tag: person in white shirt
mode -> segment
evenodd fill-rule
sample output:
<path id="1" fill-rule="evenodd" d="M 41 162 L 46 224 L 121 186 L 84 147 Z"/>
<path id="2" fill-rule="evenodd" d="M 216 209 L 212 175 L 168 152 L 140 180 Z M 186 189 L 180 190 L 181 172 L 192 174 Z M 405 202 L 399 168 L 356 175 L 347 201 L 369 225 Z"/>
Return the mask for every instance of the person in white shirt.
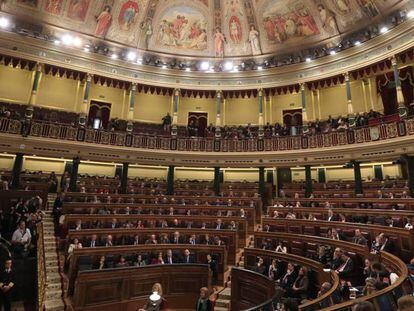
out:
<path id="1" fill-rule="evenodd" d="M 281 241 L 279 241 L 277 246 L 276 247 L 275 252 L 287 253 L 287 250 L 286 245 L 285 247 Z"/>
<path id="2" fill-rule="evenodd" d="M 32 237 L 29 229 L 26 228 L 26 224 L 23 220 L 19 222 L 19 226 L 15 231 L 12 236 L 12 243 L 14 246 L 17 252 L 20 252 L 27 251 L 31 243 L 31 239 Z"/>
<path id="3" fill-rule="evenodd" d="M 407 219 L 407 223 L 405 224 L 404 228 L 408 230 L 412 230 L 413 228 L 413 226 L 410 219 Z"/>

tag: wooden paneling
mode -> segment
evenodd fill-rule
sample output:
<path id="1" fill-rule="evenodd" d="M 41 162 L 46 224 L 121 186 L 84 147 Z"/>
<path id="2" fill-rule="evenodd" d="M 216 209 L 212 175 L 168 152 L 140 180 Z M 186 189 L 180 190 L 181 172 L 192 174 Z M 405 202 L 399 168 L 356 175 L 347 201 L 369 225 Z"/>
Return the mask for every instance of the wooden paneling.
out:
<path id="1" fill-rule="evenodd" d="M 358 223 L 339 222 L 335 221 L 333 222 L 317 220 L 289 219 L 277 219 L 263 218 L 263 226 L 268 225 L 270 226 L 270 231 L 276 232 L 290 232 L 291 227 L 298 231 L 299 234 L 309 234 L 309 229 L 313 230 L 315 236 L 320 236 L 322 231 L 326 232 L 330 228 L 336 228 L 343 232 L 345 236 L 351 240 L 356 229 L 360 229 L 363 234 L 368 238 L 368 246 L 370 242 L 375 241 L 375 237 L 381 233 L 383 233 L 394 242 L 395 249 L 395 253 L 401 256 L 404 260 L 409 261 L 412 257 L 414 250 L 414 231 L 401 228 L 397 228 L 385 226 L 366 224 L 362 226 Z"/>
<path id="2" fill-rule="evenodd" d="M 275 289 L 274 282 L 263 275 L 252 271 L 238 268 L 232 268 L 231 275 L 231 310 L 244 310 L 258 306 L 272 299 L 275 294 Z"/>
<path id="3" fill-rule="evenodd" d="M 92 311 L 115 310 L 136 310 L 142 307 L 151 293 L 151 288 L 154 283 L 161 283 L 163 290 L 163 296 L 167 301 L 168 307 L 173 309 L 180 308 L 194 308 L 201 287 L 210 286 L 210 275 L 208 265 L 181 265 L 162 265 L 116 269 L 111 269 L 100 271 L 83 271 L 78 274 L 73 302 L 75 310 Z"/>

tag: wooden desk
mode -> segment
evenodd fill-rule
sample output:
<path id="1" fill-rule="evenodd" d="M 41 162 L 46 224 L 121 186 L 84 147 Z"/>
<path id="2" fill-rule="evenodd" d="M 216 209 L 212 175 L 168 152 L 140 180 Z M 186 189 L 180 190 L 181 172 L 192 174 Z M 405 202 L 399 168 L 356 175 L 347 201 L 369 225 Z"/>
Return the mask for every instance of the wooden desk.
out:
<path id="1" fill-rule="evenodd" d="M 162 214 L 167 215 L 171 206 L 177 215 L 178 216 L 185 216 L 188 210 L 190 210 L 192 215 L 200 215 L 202 213 L 206 216 L 210 216 L 218 218 L 227 218 L 226 214 L 230 210 L 234 216 L 240 215 L 240 207 L 212 206 L 193 205 L 165 204 L 138 204 L 116 203 L 108 204 L 96 203 L 65 202 L 62 209 L 62 214 L 91 214 L 95 215 L 98 209 L 106 209 L 112 212 L 110 214 L 121 214 L 125 213 L 125 208 L 129 206 L 131 215 L 136 215 L 139 213 L 142 215 L 149 215 L 150 211 L 154 214 Z M 255 208 L 250 207 L 243 207 L 248 224 L 248 231 L 253 233 L 256 222 Z M 221 212 L 221 216 L 217 216 L 219 212 Z"/>
<path id="2" fill-rule="evenodd" d="M 246 310 L 252 308 L 259 308 L 256 310 L 262 310 L 258 307 L 263 307 L 263 310 L 267 310 L 267 306 L 271 311 L 270 306 L 275 293 L 275 289 L 274 282 L 263 275 L 249 270 L 233 267 L 231 271 L 231 310 Z"/>
<path id="3" fill-rule="evenodd" d="M 336 216 L 342 214 L 347 217 L 355 216 L 378 217 L 409 218 L 414 222 L 414 210 L 399 210 L 397 211 L 389 209 L 375 209 L 353 208 L 336 208 L 336 207 L 332 209 Z M 311 213 L 318 219 L 327 219 L 328 215 L 328 208 L 322 207 L 296 207 L 292 208 L 282 207 L 269 207 L 268 214 L 271 219 L 275 210 L 281 213 L 282 218 L 287 212 L 292 211 L 295 213 L 297 218 L 301 218 L 306 217 Z"/>
<path id="4" fill-rule="evenodd" d="M 332 288 L 322 296 L 307 302 L 298 307 L 302 310 L 315 310 L 319 308 L 321 302 L 327 302 L 332 305 L 331 295 L 339 288 L 339 276 L 333 271 L 328 273 L 324 272 L 322 264 L 318 262 L 302 256 L 297 256 L 293 254 L 276 252 L 254 248 L 244 248 L 244 259 L 245 268 L 251 268 L 255 264 L 258 257 L 263 258 L 265 265 L 269 266 L 273 258 L 284 262 L 290 262 L 297 265 L 306 267 L 312 270 L 316 273 L 316 282 L 319 289 L 324 282 L 329 282 L 332 284 Z"/>
<path id="5" fill-rule="evenodd" d="M 269 225 L 272 232 L 281 232 L 303 234 L 313 236 L 320 236 L 326 233 L 330 228 L 335 228 L 340 230 L 351 240 L 356 229 L 360 229 L 367 239 L 369 247 L 372 241 L 375 241 L 375 237 L 381 233 L 383 233 L 393 241 L 395 248 L 395 254 L 400 256 L 407 262 L 411 259 L 414 251 L 414 230 L 408 230 L 401 228 L 397 228 L 377 225 L 340 222 L 332 222 L 319 220 L 287 219 L 281 219 L 263 218 L 263 226 Z"/>
<path id="6" fill-rule="evenodd" d="M 163 297 L 167 299 L 168 308 L 184 308 L 193 309 L 199 296 L 199 291 L 201 287 L 209 287 L 210 280 L 209 269 L 208 265 L 183 265 L 158 265 L 142 267 L 135 267 L 116 269 L 110 269 L 103 271 L 84 271 L 80 272 L 76 283 L 76 287 L 73 302 L 74 309 L 80 311 L 135 311 L 143 306 L 151 293 L 151 290 L 154 283 L 161 283 L 163 290 Z"/>
<path id="7" fill-rule="evenodd" d="M 247 222 L 246 218 L 234 217 L 198 216 L 194 216 L 176 215 L 172 216 L 166 215 L 127 215 L 123 214 L 113 215 L 102 215 L 72 214 L 66 214 L 64 220 L 64 224 L 70 229 L 74 229 L 76 225 L 76 220 L 81 220 L 85 229 L 89 229 L 93 228 L 93 222 L 100 221 L 106 228 L 110 227 L 111 220 L 115 218 L 118 223 L 125 223 L 128 221 L 135 222 L 140 221 L 144 222 L 153 221 L 158 223 L 164 220 L 171 224 L 175 218 L 181 223 L 181 227 L 174 229 L 177 230 L 186 229 L 185 222 L 191 222 L 194 229 L 201 228 L 202 223 L 207 223 L 207 228 L 214 229 L 216 220 L 221 218 L 223 227 L 226 228 L 232 220 L 237 224 L 238 242 L 238 247 L 242 248 L 246 245 L 247 233 Z M 104 225 L 108 224 L 108 226 Z"/>
<path id="8" fill-rule="evenodd" d="M 139 254 L 155 254 L 162 251 L 165 255 L 168 249 L 176 253 L 183 254 L 184 250 L 188 248 L 195 259 L 196 263 L 206 263 L 206 258 L 207 254 L 211 254 L 217 263 L 217 270 L 218 274 L 217 281 L 218 285 L 222 286 L 224 281 L 224 272 L 227 271 L 227 252 L 225 246 L 203 245 L 181 245 L 161 244 L 159 245 L 142 245 L 132 246 L 134 245 L 123 246 L 103 247 L 89 248 L 75 249 L 70 260 L 68 274 L 69 283 L 68 286 L 70 295 L 73 293 L 73 288 L 79 271 L 80 259 L 86 257 L 90 257 L 92 263 L 96 262 L 100 256 L 104 255 L 105 256 L 118 257 L 122 254 L 124 257 L 133 256 Z"/>
<path id="9" fill-rule="evenodd" d="M 359 208 L 360 203 L 367 205 L 368 204 L 372 204 L 374 209 L 392 209 L 392 205 L 393 206 L 398 204 L 399 210 L 414 210 L 414 199 L 403 199 L 399 198 L 395 199 L 364 198 L 302 198 L 297 199 L 293 198 L 275 198 L 273 201 L 274 203 L 278 202 L 286 206 L 288 202 L 295 206 L 296 202 L 300 202 L 303 206 L 309 206 L 313 202 L 320 206 L 324 207 L 325 203 L 329 202 L 333 208 Z"/>
<path id="10" fill-rule="evenodd" d="M 143 229 L 88 229 L 76 231 L 74 230 L 69 230 L 67 237 L 69 241 L 72 241 L 74 237 L 84 240 L 94 234 L 95 234 L 99 237 L 105 237 L 109 234 L 113 236 L 114 241 L 118 239 L 121 241 L 120 245 L 126 245 L 127 239 L 128 238 L 137 234 L 141 237 L 141 240 L 146 240 L 145 237 L 148 237 L 152 234 L 161 235 L 166 234 L 170 236 L 176 231 L 179 231 L 180 235 L 188 237 L 193 234 L 197 236 L 203 236 L 209 233 L 210 237 L 219 236 L 224 243 L 228 253 L 227 260 L 227 264 L 234 265 L 236 262 L 236 254 L 238 247 L 238 236 L 236 231 L 228 230 L 195 229 L 179 229 L 181 230 L 155 228 L 151 229 L 145 228 Z M 192 244 L 180 244 L 183 245 L 187 245 L 188 248 Z M 166 244 L 170 246 L 174 244 Z"/>

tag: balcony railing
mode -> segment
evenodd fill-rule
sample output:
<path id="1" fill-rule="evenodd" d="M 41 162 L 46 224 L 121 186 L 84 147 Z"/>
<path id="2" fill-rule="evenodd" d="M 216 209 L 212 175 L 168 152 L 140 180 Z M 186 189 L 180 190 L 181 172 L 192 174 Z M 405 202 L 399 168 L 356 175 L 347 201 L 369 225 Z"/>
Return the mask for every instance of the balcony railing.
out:
<path id="1" fill-rule="evenodd" d="M 259 139 L 255 138 L 247 139 L 219 139 L 199 137 L 170 137 L 98 130 L 64 124 L 33 121 L 26 123 L 16 120 L 1 118 L 0 123 L 0 133 L 21 134 L 28 136 L 83 142 L 97 144 L 128 147 L 146 149 L 173 150 L 191 152 L 243 152 L 301 150 L 361 144 L 362 143 L 381 141 L 414 134 L 414 118 L 346 130 L 312 135 L 281 136 Z"/>

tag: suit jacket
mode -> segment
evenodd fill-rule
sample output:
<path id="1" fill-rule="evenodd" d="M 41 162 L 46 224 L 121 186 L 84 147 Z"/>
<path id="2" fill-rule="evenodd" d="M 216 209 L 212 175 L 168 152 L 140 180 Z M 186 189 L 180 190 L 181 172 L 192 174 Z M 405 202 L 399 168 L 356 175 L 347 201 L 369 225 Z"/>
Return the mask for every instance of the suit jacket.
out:
<path id="1" fill-rule="evenodd" d="M 183 238 L 181 237 L 178 238 L 178 241 L 175 240 L 175 237 L 172 237 L 170 241 L 171 244 L 182 244 L 183 242 Z"/>
<path id="2" fill-rule="evenodd" d="M 196 307 L 195 309 L 196 311 L 200 311 L 203 310 L 203 305 L 205 305 L 205 311 L 211 311 L 213 310 L 213 306 L 212 302 L 208 299 L 204 300 L 198 299 L 196 303 Z"/>
<path id="3" fill-rule="evenodd" d="M 263 265 L 259 266 L 256 264 L 253 269 L 253 271 L 264 275 L 266 271 L 266 267 Z"/>
<path id="4" fill-rule="evenodd" d="M 91 247 L 92 240 L 89 239 L 84 245 L 86 246 L 84 247 Z M 101 244 L 97 239 L 95 242 L 95 247 L 97 247 L 101 246 Z"/>
<path id="5" fill-rule="evenodd" d="M 361 236 L 357 237 L 356 235 L 354 238 L 353 236 L 352 242 L 356 244 L 363 245 L 367 245 L 367 239 L 365 237 Z"/>
<path id="6" fill-rule="evenodd" d="M 217 262 L 215 260 L 211 260 L 211 262 L 206 262 L 206 264 L 208 264 L 212 273 L 213 280 L 215 278 L 217 278 L 218 273 Z"/>
<path id="7" fill-rule="evenodd" d="M 171 258 L 171 263 L 168 256 L 165 256 L 164 261 L 165 264 L 173 264 L 177 263 L 177 261 L 175 257 L 174 258 L 174 254 Z"/>
<path id="8" fill-rule="evenodd" d="M 291 288 L 293 285 L 296 279 L 296 274 L 293 270 L 289 275 L 287 273 L 281 278 L 280 283 L 282 287 L 286 289 L 287 288 Z"/>
<path id="9" fill-rule="evenodd" d="M 343 271 L 338 271 L 338 275 L 341 277 L 349 277 L 349 275 L 354 269 L 354 264 L 352 259 L 350 257 L 345 264 L 344 262 L 340 267 L 336 268 Z"/>
<path id="10" fill-rule="evenodd" d="M 195 263 L 195 260 L 193 256 L 191 255 L 190 255 L 187 257 L 183 256 L 181 260 L 181 263 L 186 263 L 191 264 Z"/>
<path id="11" fill-rule="evenodd" d="M 11 268 L 10 272 L 6 272 L 6 270 L 3 270 L 0 274 L 0 283 L 3 283 L 3 285 L 9 285 L 11 283 L 15 283 L 15 278 L 13 270 Z"/>

